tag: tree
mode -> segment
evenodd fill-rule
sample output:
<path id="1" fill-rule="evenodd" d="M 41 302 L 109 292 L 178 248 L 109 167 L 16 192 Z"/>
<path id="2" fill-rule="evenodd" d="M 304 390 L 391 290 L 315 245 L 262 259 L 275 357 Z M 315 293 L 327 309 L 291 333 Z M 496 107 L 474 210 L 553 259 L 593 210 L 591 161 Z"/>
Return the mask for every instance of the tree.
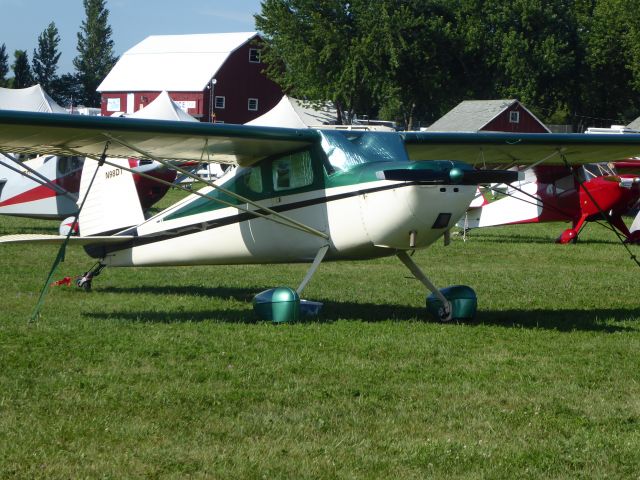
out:
<path id="1" fill-rule="evenodd" d="M 57 77 L 56 71 L 57 69 L 57 64 L 61 54 L 58 50 L 58 46 L 60 42 L 60 38 L 54 22 L 51 22 L 45 30 L 38 36 L 38 48 L 33 50 L 32 66 L 35 79 L 42 87 L 46 91 L 54 97 L 55 93 L 52 88 L 55 84 Z"/>
<path id="2" fill-rule="evenodd" d="M 382 16 L 387 22 L 384 34 L 376 34 L 390 37 L 385 47 L 390 54 L 381 71 L 386 86 L 384 94 L 380 96 L 380 117 L 394 119 L 409 129 L 413 128 L 417 119 L 432 121 L 439 117 L 462 97 L 466 87 L 463 77 L 462 65 L 458 57 L 460 49 L 456 44 L 455 10 L 451 6 L 451 2 L 435 0 L 430 1 L 410 0 L 399 2 L 392 0 L 384 0 L 386 13 Z"/>
<path id="3" fill-rule="evenodd" d="M 100 83 L 116 63 L 117 59 L 113 52 L 114 43 L 111 39 L 112 30 L 108 23 L 109 12 L 105 7 L 105 0 L 83 0 L 86 18 L 82 23 L 80 31 L 77 35 L 78 41 L 77 48 L 78 54 L 73 61 L 78 77 L 83 88 L 82 99 L 86 106 L 100 106 L 100 95 L 96 90 Z"/>
<path id="4" fill-rule="evenodd" d="M 32 86 L 34 82 L 33 76 L 29 64 L 27 52 L 23 50 L 16 50 L 14 55 L 15 60 L 13 65 L 14 75 L 12 88 L 24 88 Z"/>
<path id="5" fill-rule="evenodd" d="M 589 117 L 601 117 L 604 125 L 624 122 L 637 116 L 640 105 L 640 48 L 638 44 L 640 40 L 640 3 L 621 0 L 597 0 L 590 12 L 590 16 L 585 21 L 583 32 L 583 42 L 586 53 L 585 62 L 587 74 L 581 94 L 579 105 L 582 111 L 576 112 Z M 597 119 L 590 119 L 590 124 L 599 123 Z"/>
<path id="6" fill-rule="evenodd" d="M 640 107 L 640 3 L 626 0 L 457 0 L 283 0 L 263 0 L 260 14 L 255 16 L 257 28 L 263 32 L 266 43 L 263 53 L 268 75 L 288 93 L 297 97 L 320 102 L 331 99 L 350 121 L 352 114 L 380 114 L 383 118 L 399 120 L 410 129 L 419 120 L 433 121 L 464 99 L 517 98 L 544 119 L 578 122 L 579 114 L 626 120 L 638 115 Z"/>
<path id="7" fill-rule="evenodd" d="M 3 43 L 0 47 L 0 87 L 6 86 L 7 82 L 7 75 L 9 72 L 8 56 L 6 52 L 6 45 Z"/>
<path id="8" fill-rule="evenodd" d="M 379 70 L 383 65 L 380 53 L 385 51 L 383 45 L 387 38 L 374 38 L 371 33 L 372 19 L 378 18 L 378 3 L 365 0 L 328 0 L 321 2 L 313 0 L 265 0 L 262 4 L 261 13 L 255 17 L 257 26 L 266 36 L 267 44 L 263 51 L 263 58 L 267 64 L 267 74 L 290 94 L 304 99 L 321 101 L 332 100 L 340 113 L 344 113 L 348 122 L 355 112 L 369 114 L 375 104 L 375 97 L 380 94 Z"/>
<path id="9" fill-rule="evenodd" d="M 77 74 L 66 73 L 55 79 L 52 85 L 52 96 L 57 103 L 67 108 L 71 108 L 82 103 L 83 93 L 82 86 Z"/>

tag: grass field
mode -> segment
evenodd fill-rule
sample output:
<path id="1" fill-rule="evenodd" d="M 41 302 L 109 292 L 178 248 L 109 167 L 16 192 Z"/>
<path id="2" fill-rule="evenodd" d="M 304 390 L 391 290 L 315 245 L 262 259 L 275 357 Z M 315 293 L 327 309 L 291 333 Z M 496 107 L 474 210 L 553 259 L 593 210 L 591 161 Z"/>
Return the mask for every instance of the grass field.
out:
<path id="1" fill-rule="evenodd" d="M 447 248 L 439 244 L 414 256 L 439 286 L 462 283 L 472 286 L 479 296 L 479 315 L 473 322 L 441 324 L 425 317 L 423 289 L 394 257 L 364 262 L 323 264 L 305 292 L 305 297 L 326 303 L 320 318 L 296 324 L 274 325 L 254 319 L 250 302 L 255 293 L 276 285 L 296 286 L 307 270 L 303 265 L 134 269 L 105 269 L 90 294 L 68 287 L 51 288 L 40 321 L 28 320 L 57 249 L 4 246 L 0 249 L 0 478 L 568 478 L 638 478 L 640 470 L 640 322 L 638 269 L 610 232 L 596 225 L 588 227 L 578 245 L 560 246 L 552 243 L 564 224 L 496 228 L 472 233 L 467 243 L 457 238 Z M 0 218 L 0 234 L 31 231 L 56 232 L 57 223 Z M 70 249 L 55 278 L 81 274 L 93 263 L 80 250 Z"/>

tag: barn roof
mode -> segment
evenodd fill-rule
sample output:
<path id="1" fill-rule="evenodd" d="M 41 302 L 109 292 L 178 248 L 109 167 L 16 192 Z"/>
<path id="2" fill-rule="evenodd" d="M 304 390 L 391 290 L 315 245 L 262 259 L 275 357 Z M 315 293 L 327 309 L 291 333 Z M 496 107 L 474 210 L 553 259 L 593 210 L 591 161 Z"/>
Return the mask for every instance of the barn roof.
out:
<path id="1" fill-rule="evenodd" d="M 464 132 L 475 132 L 479 131 L 506 110 L 517 103 L 542 125 L 546 128 L 538 119 L 515 99 L 502 99 L 500 100 L 473 100 L 463 101 L 426 129 L 428 131 L 438 131 L 445 132 L 449 131 Z"/>
<path id="2" fill-rule="evenodd" d="M 202 91 L 223 65 L 231 53 L 258 35 L 256 32 L 230 33 L 179 35 L 156 35 L 148 37 L 124 53 L 110 72 L 97 89 L 100 92 L 169 91 Z"/>

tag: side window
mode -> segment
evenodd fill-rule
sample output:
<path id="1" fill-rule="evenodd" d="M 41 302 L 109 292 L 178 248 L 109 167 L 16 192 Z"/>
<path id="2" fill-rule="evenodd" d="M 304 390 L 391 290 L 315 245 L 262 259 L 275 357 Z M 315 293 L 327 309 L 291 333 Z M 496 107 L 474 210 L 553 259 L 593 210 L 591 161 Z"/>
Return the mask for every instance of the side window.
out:
<path id="1" fill-rule="evenodd" d="M 65 175 L 66 174 L 71 170 L 71 161 L 69 157 L 66 157 L 61 156 L 57 157 L 57 166 L 59 174 Z"/>
<path id="2" fill-rule="evenodd" d="M 261 168 L 258 166 L 251 168 L 247 169 L 246 173 L 243 174 L 241 182 L 242 190 L 257 193 L 263 193 L 263 185 L 262 181 Z"/>
<path id="3" fill-rule="evenodd" d="M 313 171 L 310 153 L 305 151 L 283 157 L 278 159 L 273 162 L 272 169 L 273 183 L 275 191 L 283 191 L 307 186 L 313 184 Z"/>

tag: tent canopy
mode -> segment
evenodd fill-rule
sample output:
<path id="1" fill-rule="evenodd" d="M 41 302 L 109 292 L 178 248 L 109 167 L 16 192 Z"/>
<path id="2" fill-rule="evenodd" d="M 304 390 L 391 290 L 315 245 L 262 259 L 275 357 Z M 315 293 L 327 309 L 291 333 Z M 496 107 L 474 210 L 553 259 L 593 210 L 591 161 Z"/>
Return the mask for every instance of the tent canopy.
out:
<path id="1" fill-rule="evenodd" d="M 132 118 L 138 118 L 164 120 L 173 120 L 194 122 L 198 122 L 198 120 L 182 110 L 170 97 L 166 91 L 163 91 L 157 98 L 143 108 L 133 113 L 125 116 Z"/>
<path id="2" fill-rule="evenodd" d="M 0 88 L 0 110 L 11 110 L 52 113 L 68 113 L 65 109 L 56 103 L 42 88 L 39 84 L 30 87 L 19 89 Z"/>
<path id="3" fill-rule="evenodd" d="M 316 108 L 307 102 L 289 97 L 285 95 L 275 107 L 261 116 L 247 123 L 247 125 L 266 126 L 296 128 L 303 128 L 316 127 L 324 125 L 331 125 L 336 123 L 337 115 L 336 109 L 328 105 Z"/>

